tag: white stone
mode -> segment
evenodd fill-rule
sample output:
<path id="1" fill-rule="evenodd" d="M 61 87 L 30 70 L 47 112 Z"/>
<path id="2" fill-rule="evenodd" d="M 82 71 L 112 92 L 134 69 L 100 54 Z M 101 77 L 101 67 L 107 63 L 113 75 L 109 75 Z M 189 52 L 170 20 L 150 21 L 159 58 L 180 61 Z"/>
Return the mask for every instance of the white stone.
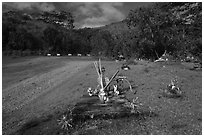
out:
<path id="1" fill-rule="evenodd" d="M 51 54 L 47 54 L 47 56 L 51 56 Z"/>

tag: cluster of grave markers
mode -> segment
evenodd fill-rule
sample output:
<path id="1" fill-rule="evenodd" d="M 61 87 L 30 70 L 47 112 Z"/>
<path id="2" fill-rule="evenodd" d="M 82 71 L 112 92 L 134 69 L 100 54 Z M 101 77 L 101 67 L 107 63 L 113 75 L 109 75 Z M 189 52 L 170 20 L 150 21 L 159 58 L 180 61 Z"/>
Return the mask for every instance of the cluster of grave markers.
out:
<path id="1" fill-rule="evenodd" d="M 55 56 L 55 53 L 54 55 L 53 55 L 49 53 L 47 55 L 48 57 L 53 56 Z M 57 52 L 56 57 L 57 55 L 58 57 L 62 55 L 58 53 Z M 91 55 L 90 54 L 86 54 L 86 56 L 90 57 Z M 73 54 L 66 54 L 69 56 L 73 56 Z M 78 57 L 79 55 L 79 57 L 83 55 L 81 54 L 77 54 Z"/>

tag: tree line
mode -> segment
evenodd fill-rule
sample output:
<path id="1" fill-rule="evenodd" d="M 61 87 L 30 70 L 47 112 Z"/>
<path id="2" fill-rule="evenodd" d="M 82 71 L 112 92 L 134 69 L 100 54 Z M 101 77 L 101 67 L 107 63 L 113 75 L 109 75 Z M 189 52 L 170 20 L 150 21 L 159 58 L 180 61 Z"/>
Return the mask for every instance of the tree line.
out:
<path id="1" fill-rule="evenodd" d="M 63 55 L 72 54 L 91 54 L 95 56 L 101 56 L 117 58 L 121 54 L 127 58 L 138 58 L 155 59 L 162 55 L 166 51 L 171 55 L 177 58 L 181 58 L 190 54 L 201 59 L 202 57 L 202 3 L 156 3 L 151 6 L 138 8 L 130 11 L 126 19 L 121 22 L 129 27 L 129 29 L 119 29 L 121 30 L 116 32 L 117 28 L 112 29 L 104 29 L 107 27 L 97 28 L 74 29 L 73 25 L 74 21 L 72 14 L 69 12 L 62 12 L 62 14 L 58 13 L 55 16 L 51 15 L 57 13 L 45 13 L 38 19 L 32 19 L 27 15 L 17 12 L 10 14 L 7 13 L 3 14 L 2 27 L 2 47 L 4 55 L 44 55 L 48 53 L 54 54 L 59 53 Z M 65 22 L 70 27 L 59 26 L 60 22 Z M 53 21 L 50 24 L 49 20 Z"/>

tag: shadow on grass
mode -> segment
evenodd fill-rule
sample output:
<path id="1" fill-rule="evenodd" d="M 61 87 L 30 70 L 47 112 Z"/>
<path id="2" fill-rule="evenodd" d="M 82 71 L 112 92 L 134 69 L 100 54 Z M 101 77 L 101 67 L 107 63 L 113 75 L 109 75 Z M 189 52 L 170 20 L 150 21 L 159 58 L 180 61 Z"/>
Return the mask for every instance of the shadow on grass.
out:
<path id="1" fill-rule="evenodd" d="M 81 101 L 76 104 L 77 105 L 71 106 L 71 113 L 72 111 L 71 118 L 73 119 L 71 125 L 72 123 L 72 129 L 71 127 L 68 131 L 60 129 L 60 127 L 61 126 L 57 125 L 57 122 L 56 116 L 50 115 L 46 117 L 39 118 L 33 119 L 28 122 L 22 126 L 20 130 L 16 133 L 19 134 L 42 134 L 41 131 L 44 134 L 56 134 L 60 133 L 65 134 L 72 134 L 72 132 L 74 132 L 80 127 L 87 121 L 92 120 L 108 120 L 128 118 L 132 118 L 140 120 L 144 120 L 148 117 L 158 117 L 158 114 L 155 113 L 148 110 L 144 110 L 142 109 L 135 113 L 131 113 L 129 108 L 125 107 L 120 103 L 112 102 L 105 104 L 101 104 L 101 103 L 98 98 L 99 97 L 89 97 L 83 96 Z M 47 133 L 41 128 L 43 128 L 47 127 L 42 125 L 50 125 L 50 130 L 55 130 L 54 132 L 52 131 L 46 131 Z M 56 120 L 56 124 L 55 126 L 48 124 L 51 121 L 53 121 L 53 119 Z M 62 114 L 69 115 L 70 115 L 70 110 L 67 111 Z"/>
<path id="2" fill-rule="evenodd" d="M 48 121 L 52 120 L 53 116 L 54 115 L 49 115 L 42 117 L 38 118 L 34 118 L 29 121 L 22 126 L 17 132 L 16 134 L 23 135 L 23 134 L 27 134 L 27 131 L 29 130 L 37 127 L 44 123 L 48 122 Z M 32 134 L 32 132 L 28 133 L 28 134 Z"/>
<path id="3" fill-rule="evenodd" d="M 148 117 L 158 117 L 158 114 L 155 113 L 148 109 L 145 109 L 141 108 L 138 112 L 132 113 L 131 112 L 130 108 L 128 108 L 122 105 L 122 103 L 111 102 L 106 104 L 101 104 L 101 103 L 98 98 L 99 97 L 90 97 L 80 102 L 75 105 L 72 111 L 73 124 L 73 128 L 77 127 L 76 126 L 81 124 L 89 120 L 107 120 L 112 119 L 110 120 L 117 119 L 128 118 L 141 119 L 145 120 Z"/>
<path id="4" fill-rule="evenodd" d="M 183 99 L 184 98 L 184 94 L 183 93 L 181 94 L 173 94 L 169 92 L 162 92 L 161 94 L 163 97 L 175 99 Z"/>

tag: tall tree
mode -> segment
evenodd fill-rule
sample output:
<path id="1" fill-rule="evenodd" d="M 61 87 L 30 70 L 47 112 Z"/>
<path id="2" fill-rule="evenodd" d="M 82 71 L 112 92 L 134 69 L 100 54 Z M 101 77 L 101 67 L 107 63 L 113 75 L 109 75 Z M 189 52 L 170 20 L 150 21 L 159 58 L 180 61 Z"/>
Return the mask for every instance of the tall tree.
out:
<path id="1" fill-rule="evenodd" d="M 182 55 L 184 50 L 188 52 L 190 48 L 189 42 L 190 42 L 192 45 L 193 39 L 188 33 L 190 29 L 193 34 L 196 34 L 195 27 L 197 31 L 201 30 L 201 3 L 157 3 L 152 7 L 145 7 L 134 10 L 130 12 L 127 18 L 127 21 L 130 26 L 139 26 L 139 32 L 140 44 L 146 45 L 145 49 L 147 50 L 148 44 L 150 52 L 148 53 L 152 56 L 156 56 L 156 51 L 160 56 L 166 49 L 170 52 L 178 54 L 180 52 Z M 185 41 L 190 38 L 191 42 Z M 201 31 L 197 33 L 200 34 Z"/>

